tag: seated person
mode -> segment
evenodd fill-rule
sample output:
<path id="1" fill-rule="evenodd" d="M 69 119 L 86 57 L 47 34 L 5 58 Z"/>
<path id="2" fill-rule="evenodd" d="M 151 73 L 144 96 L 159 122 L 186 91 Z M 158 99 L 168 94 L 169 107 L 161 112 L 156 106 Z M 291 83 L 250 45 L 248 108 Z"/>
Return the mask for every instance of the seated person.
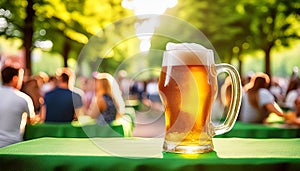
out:
<path id="1" fill-rule="evenodd" d="M 275 101 L 275 98 L 267 88 L 269 85 L 270 81 L 269 76 L 263 73 L 257 73 L 245 87 L 245 91 L 243 95 L 242 104 L 240 113 L 239 120 L 243 122 L 254 123 L 264 123 L 266 119 L 269 115 L 270 113 L 274 113 L 278 115 L 279 116 L 284 116 L 282 111 Z"/>
<path id="2" fill-rule="evenodd" d="M 295 101 L 295 113 L 294 111 L 292 112 L 288 112 L 287 117 L 288 123 L 300 126 L 300 97 L 297 97 Z"/>
<path id="3" fill-rule="evenodd" d="M 87 113 L 92 118 L 96 119 L 97 123 L 97 124 L 101 125 L 108 124 L 117 119 L 120 115 L 124 113 L 124 103 L 121 98 L 122 98 L 119 88 L 118 89 L 117 83 L 114 83 L 116 87 L 112 87 L 111 79 L 113 79 L 112 76 L 106 73 L 94 73 L 95 85 L 95 95 L 92 101 L 89 109 Z"/>
<path id="4" fill-rule="evenodd" d="M 80 112 L 82 105 L 83 105 L 81 96 L 78 94 L 74 92 L 69 89 L 69 84 L 70 74 L 64 71 L 57 76 L 57 85 L 55 89 L 45 94 L 44 100 L 44 104 L 42 107 L 41 114 L 41 118 L 46 122 L 69 122 L 73 121 Z"/>
<path id="5" fill-rule="evenodd" d="M 0 148 L 8 145 L 16 143 L 22 141 L 22 131 L 24 131 L 25 126 L 27 117 L 34 121 L 35 117 L 34 108 L 33 103 L 30 97 L 24 93 L 20 91 L 22 85 L 24 70 L 22 69 L 17 69 L 12 67 L 6 66 L 1 72 L 2 82 L 3 86 L 0 89 L 0 95 L 1 99 L 0 108 Z M 25 112 L 27 115 L 26 117 L 22 117 Z"/>
<path id="6" fill-rule="evenodd" d="M 30 96 L 33 102 L 36 115 L 37 114 L 39 114 L 40 108 L 43 103 L 43 99 L 38 85 L 38 81 L 36 79 L 32 78 L 23 83 L 23 87 L 22 85 L 21 91 Z"/>
<path id="7" fill-rule="evenodd" d="M 290 90 L 286 97 L 285 102 L 286 106 L 292 110 L 295 110 L 295 102 L 297 98 L 300 94 L 300 79 L 298 78 L 296 78 L 295 83 L 294 83 L 296 87 L 296 89 Z"/>

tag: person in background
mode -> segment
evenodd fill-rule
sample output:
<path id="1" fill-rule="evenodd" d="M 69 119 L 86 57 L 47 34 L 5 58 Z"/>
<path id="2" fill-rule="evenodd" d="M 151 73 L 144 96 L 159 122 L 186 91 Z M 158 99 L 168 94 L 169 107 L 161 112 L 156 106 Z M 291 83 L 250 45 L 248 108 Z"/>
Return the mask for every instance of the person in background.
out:
<path id="1" fill-rule="evenodd" d="M 70 90 L 69 86 L 69 82 L 70 76 L 68 72 L 58 72 L 57 79 L 57 85 L 55 89 L 45 94 L 44 101 L 45 102 L 43 106 L 42 105 L 41 116 L 42 120 L 46 122 L 70 122 L 74 120 L 81 112 L 82 106 L 83 105 L 82 100 L 80 95 Z"/>
<path id="2" fill-rule="evenodd" d="M 287 112 L 287 116 L 288 120 L 287 123 L 299 126 L 300 128 L 300 96 L 298 96 L 295 101 L 294 104 L 295 102 L 295 111 L 291 111 Z"/>
<path id="3" fill-rule="evenodd" d="M 296 66 L 292 68 L 294 69 L 293 70 L 291 75 L 289 81 L 287 89 L 285 93 L 286 97 L 289 93 L 289 92 L 297 88 L 297 84 L 298 74 L 299 70 L 297 66 Z"/>
<path id="4" fill-rule="evenodd" d="M 78 84 L 80 91 L 81 89 L 83 93 L 82 94 L 83 106 L 84 112 L 85 114 L 88 110 L 90 106 L 92 100 L 94 96 L 94 82 L 95 82 L 93 78 L 88 78 L 81 76 L 83 77 L 78 78 L 77 81 L 77 86 Z"/>
<path id="5" fill-rule="evenodd" d="M 245 92 L 243 95 L 243 100 L 242 104 L 239 118 L 242 122 L 255 123 L 261 123 L 265 122 L 266 119 L 270 113 L 274 113 L 278 115 L 279 116 L 284 116 L 282 111 L 281 109 L 277 104 L 274 97 L 268 89 L 270 83 L 270 79 L 269 76 L 263 73 L 256 73 L 252 78 L 250 82 L 246 85 L 245 86 Z"/>
<path id="6" fill-rule="evenodd" d="M 116 82 L 113 82 L 112 77 L 110 74 L 106 73 L 102 73 L 94 72 L 93 76 L 95 80 L 95 95 L 90 106 L 90 108 L 87 114 L 88 115 L 92 118 L 96 119 L 97 123 L 97 124 L 102 125 L 108 124 L 115 120 L 123 114 L 124 114 L 124 110 L 125 106 L 123 101 L 122 98 L 121 92 Z M 114 83 L 115 87 L 112 87 Z"/>
<path id="7" fill-rule="evenodd" d="M 42 90 L 43 85 L 49 81 L 49 75 L 44 72 L 40 72 L 36 75 L 34 75 L 30 77 L 24 82 L 22 87 L 21 90 L 23 92 L 30 96 L 33 101 L 34 106 L 35 110 L 35 113 L 39 115 L 41 107 L 44 103 L 44 101 L 42 92 L 41 88 Z"/>
<path id="8" fill-rule="evenodd" d="M 45 96 L 46 93 L 52 91 L 50 90 L 54 90 L 57 84 L 57 81 L 56 76 L 49 76 L 49 77 L 48 81 L 43 84 L 40 88 L 41 95 L 44 96 Z"/>
<path id="9" fill-rule="evenodd" d="M 42 72 L 40 72 L 37 74 L 32 76 L 31 79 L 35 79 L 37 82 L 38 86 L 41 92 L 41 90 L 42 86 L 49 81 L 50 78 L 49 75 L 44 72 L 40 71 Z"/>
<path id="10" fill-rule="evenodd" d="M 294 83 L 296 87 L 295 89 L 289 91 L 289 92 L 286 96 L 285 103 L 288 108 L 292 110 L 295 110 L 296 106 L 295 107 L 295 102 L 298 96 L 299 98 L 300 94 L 300 80 L 298 77 L 295 81 L 295 83 Z"/>
<path id="11" fill-rule="evenodd" d="M 30 118 L 32 122 L 34 122 L 35 116 L 34 108 L 33 103 L 30 97 L 24 93 L 20 91 L 22 84 L 23 79 L 24 71 L 23 69 L 18 69 L 8 66 L 1 71 L 2 81 L 3 86 L 0 89 L 0 144 L 0 148 L 8 145 L 16 143 L 22 141 L 22 137 L 23 133 L 26 123 L 27 118 Z"/>
<path id="12" fill-rule="evenodd" d="M 285 97 L 283 89 L 280 85 L 278 81 L 273 78 L 272 82 L 271 80 L 271 85 L 269 89 L 270 91 L 274 96 L 277 103 L 281 103 L 283 102 Z"/>
<path id="13" fill-rule="evenodd" d="M 39 114 L 41 106 L 43 103 L 43 98 L 40 92 L 40 87 L 39 89 L 38 81 L 34 78 L 32 78 L 23 83 L 23 85 L 21 89 L 21 91 L 25 93 L 30 96 L 33 102 L 36 115 L 37 114 Z"/>

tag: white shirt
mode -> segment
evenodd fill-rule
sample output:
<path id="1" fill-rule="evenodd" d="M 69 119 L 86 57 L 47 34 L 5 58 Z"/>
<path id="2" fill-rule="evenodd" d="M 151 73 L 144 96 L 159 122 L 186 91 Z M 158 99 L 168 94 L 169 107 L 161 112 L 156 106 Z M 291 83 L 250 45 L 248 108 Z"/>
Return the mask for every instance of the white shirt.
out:
<path id="1" fill-rule="evenodd" d="M 34 108 L 33 103 L 30 97 L 24 93 L 11 87 L 6 86 L 2 86 L 1 88 L 0 86 L 0 147 L 2 147 L 18 142 L 22 140 L 22 134 L 20 130 L 20 126 L 22 118 L 22 114 L 25 113 L 29 114 L 31 116 L 35 115 L 34 114 Z"/>
<path id="2" fill-rule="evenodd" d="M 271 94 L 269 90 L 262 88 L 258 90 L 258 103 L 259 109 L 258 109 L 250 104 L 250 103 L 247 92 L 244 95 L 243 93 L 242 104 L 239 119 L 244 122 L 255 123 L 262 123 L 265 118 L 268 117 L 268 112 L 264 107 L 264 105 L 271 103 L 275 103 L 275 99 L 273 95 Z"/>
<path id="3" fill-rule="evenodd" d="M 300 91 L 299 89 L 295 89 L 297 90 L 293 90 L 291 91 L 287 94 L 285 102 L 286 106 L 292 109 L 295 109 L 295 101 L 299 95 L 298 91 Z"/>

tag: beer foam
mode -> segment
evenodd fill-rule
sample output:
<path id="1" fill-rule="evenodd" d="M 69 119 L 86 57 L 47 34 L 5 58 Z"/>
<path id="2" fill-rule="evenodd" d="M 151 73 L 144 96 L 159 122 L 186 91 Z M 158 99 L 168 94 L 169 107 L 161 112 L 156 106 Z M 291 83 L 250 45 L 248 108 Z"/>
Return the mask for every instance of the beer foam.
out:
<path id="1" fill-rule="evenodd" d="M 169 42 L 166 46 L 166 51 L 164 52 L 164 56 L 162 66 L 166 66 L 187 65 L 205 65 L 210 66 L 208 65 L 214 64 L 214 57 L 212 49 L 208 49 L 203 46 L 199 44 L 193 43 L 173 43 Z"/>
<path id="2" fill-rule="evenodd" d="M 166 49 L 167 50 L 205 50 L 208 49 L 203 46 L 199 44 L 193 43 L 175 43 L 169 42 L 168 44 L 167 42 Z"/>

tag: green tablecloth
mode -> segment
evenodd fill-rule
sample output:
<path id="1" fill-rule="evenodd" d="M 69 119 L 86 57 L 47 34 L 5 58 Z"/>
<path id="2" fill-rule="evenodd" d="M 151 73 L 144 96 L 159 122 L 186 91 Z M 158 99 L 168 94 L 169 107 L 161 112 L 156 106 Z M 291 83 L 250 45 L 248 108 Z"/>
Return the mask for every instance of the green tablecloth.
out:
<path id="1" fill-rule="evenodd" d="M 121 125 L 108 125 L 102 126 L 94 124 L 95 125 L 78 126 L 74 126 L 70 123 L 41 123 L 43 124 L 27 125 L 26 126 L 25 131 L 23 136 L 24 140 L 28 140 L 37 138 L 46 137 L 50 137 L 71 138 L 78 138 L 99 137 L 120 137 L 124 136 L 123 126 Z"/>
<path id="2" fill-rule="evenodd" d="M 71 124 L 65 123 L 67 124 L 47 123 L 48 124 L 43 123 L 45 124 L 27 125 L 24 134 L 24 140 L 28 140 L 36 138 L 45 137 L 51 137 L 74 138 L 99 137 L 110 137 L 131 136 L 133 127 L 131 126 L 124 127 L 124 125 L 118 125 L 118 124 L 106 126 L 90 125 L 82 126 L 75 126 Z M 300 138 L 300 129 L 296 127 L 293 127 L 282 124 L 271 124 L 267 125 L 259 124 L 249 124 L 240 122 L 236 122 L 232 130 L 228 133 L 216 136 L 216 138 L 228 138 L 232 137 L 243 138 Z"/>
<path id="3" fill-rule="evenodd" d="M 161 152 L 163 139 L 157 138 L 150 139 L 150 138 L 143 139 L 139 138 L 95 138 L 91 139 L 85 138 L 42 138 L 22 142 L 0 149 L 0 165 L 2 170 L 202 170 L 249 170 L 262 170 L 283 171 L 287 170 L 292 171 L 300 171 L 300 139 L 254 139 L 232 138 L 214 138 L 215 151 L 213 152 L 201 155 L 178 155 Z"/>
<path id="4" fill-rule="evenodd" d="M 77 138 L 100 137 L 115 137 L 132 136 L 134 126 L 135 116 L 135 110 L 130 107 L 125 107 L 125 113 L 122 117 L 117 120 L 113 121 L 110 125 L 97 125 L 95 120 L 87 116 L 79 116 L 78 121 L 74 121 L 70 123 L 44 123 L 32 125 L 26 125 L 25 131 L 23 136 L 24 140 L 28 140 L 37 138 L 46 137 L 72 138 Z"/>
<path id="5" fill-rule="evenodd" d="M 272 124 L 253 124 L 245 123 L 237 121 L 231 131 L 228 132 L 228 133 L 216 136 L 216 137 L 223 138 L 235 137 L 242 138 L 299 138 L 300 136 L 300 128 L 298 127 L 293 126 L 285 124 L 276 123 Z"/>

